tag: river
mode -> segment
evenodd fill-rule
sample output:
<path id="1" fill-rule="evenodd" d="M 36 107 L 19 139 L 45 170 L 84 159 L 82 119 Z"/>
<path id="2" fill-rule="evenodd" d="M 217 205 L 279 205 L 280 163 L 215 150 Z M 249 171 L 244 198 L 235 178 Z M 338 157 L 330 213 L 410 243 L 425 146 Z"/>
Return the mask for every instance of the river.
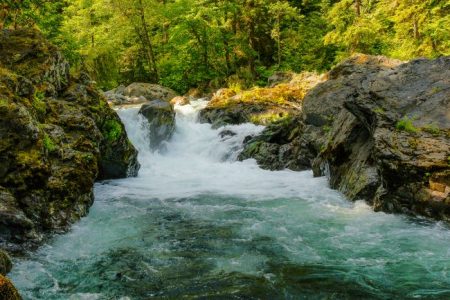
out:
<path id="1" fill-rule="evenodd" d="M 177 109 L 177 125 L 175 134 L 162 152 L 150 152 L 146 123 L 137 113 L 139 108 L 122 109 L 118 112 L 126 126 L 130 139 L 139 150 L 139 160 L 142 166 L 138 177 L 97 183 L 95 187 L 95 202 L 87 216 L 73 226 L 70 232 L 56 236 L 38 250 L 24 258 L 18 259 L 10 276 L 25 299 L 255 299 L 450 299 L 450 228 L 446 224 L 423 219 L 375 212 L 362 201 L 349 202 L 338 192 L 330 189 L 325 178 L 313 178 L 312 172 L 266 171 L 259 168 L 254 161 L 236 162 L 236 157 L 246 136 L 260 132 L 264 128 L 247 124 L 213 130 L 209 125 L 196 123 L 198 111 L 207 103 L 201 100 Z M 225 129 L 235 132 L 234 136 L 219 134 Z"/>

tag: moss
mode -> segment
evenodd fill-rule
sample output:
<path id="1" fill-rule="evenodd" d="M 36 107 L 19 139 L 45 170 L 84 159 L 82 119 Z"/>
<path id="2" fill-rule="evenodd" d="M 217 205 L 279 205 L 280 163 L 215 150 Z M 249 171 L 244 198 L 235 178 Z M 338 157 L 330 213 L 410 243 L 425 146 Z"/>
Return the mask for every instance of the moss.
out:
<path id="1" fill-rule="evenodd" d="M 250 121 L 255 124 L 262 125 L 268 125 L 268 124 L 282 121 L 288 119 L 289 119 L 290 114 L 281 112 L 280 113 L 276 112 L 277 113 L 272 112 L 268 112 L 268 113 L 255 114 L 250 117 Z"/>
<path id="2" fill-rule="evenodd" d="M 385 114 L 385 112 L 383 108 L 379 107 L 378 107 L 373 110 L 373 111 L 378 114 L 382 114 L 381 115 Z"/>
<path id="3" fill-rule="evenodd" d="M 113 142 L 115 141 L 121 136 L 122 132 L 122 127 L 120 123 L 118 121 L 114 120 L 110 120 L 106 121 L 103 127 L 103 133 L 105 137 L 108 141 Z"/>
<path id="4" fill-rule="evenodd" d="M 17 152 L 16 157 L 18 164 L 27 165 L 32 165 L 40 162 L 42 157 L 41 156 L 41 152 L 36 149 L 32 149 L 29 151 L 23 151 Z"/>
<path id="5" fill-rule="evenodd" d="M 416 133 L 420 131 L 420 130 L 413 125 L 413 120 L 407 117 L 405 117 L 396 123 L 396 129 L 402 131 L 404 131 L 412 133 Z"/>
<path id="6" fill-rule="evenodd" d="M 331 126 L 327 125 L 324 125 L 322 128 L 322 129 L 325 133 L 329 133 L 331 130 Z"/>
<path id="7" fill-rule="evenodd" d="M 43 93 L 39 92 L 36 92 L 33 99 L 32 105 L 38 114 L 45 114 L 46 112 L 47 106 L 46 108 L 46 103 L 43 101 L 45 97 Z"/>
<path id="8" fill-rule="evenodd" d="M 422 126 L 422 130 L 429 133 L 433 135 L 439 135 L 441 131 L 437 125 L 432 123 L 433 124 L 429 124 L 423 127 Z"/>
<path id="9" fill-rule="evenodd" d="M 417 139 L 413 138 L 409 138 L 411 139 L 408 139 L 408 143 L 412 149 L 416 150 L 418 147 L 418 143 Z"/>
<path id="10" fill-rule="evenodd" d="M 443 89 L 440 87 L 435 87 L 431 90 L 431 94 L 433 95 L 438 93 L 442 91 Z"/>
<path id="11" fill-rule="evenodd" d="M 89 109 L 93 112 L 98 113 L 102 111 L 109 106 L 107 105 L 106 101 L 100 100 L 98 104 L 96 105 L 89 106 Z"/>
<path id="12" fill-rule="evenodd" d="M 5 107 L 9 105 L 9 101 L 7 99 L 1 98 L 0 99 L 0 107 Z"/>
<path id="13" fill-rule="evenodd" d="M 46 134 L 44 135 L 43 144 L 45 149 L 49 152 L 53 152 L 57 147 L 51 137 L 50 137 Z"/>

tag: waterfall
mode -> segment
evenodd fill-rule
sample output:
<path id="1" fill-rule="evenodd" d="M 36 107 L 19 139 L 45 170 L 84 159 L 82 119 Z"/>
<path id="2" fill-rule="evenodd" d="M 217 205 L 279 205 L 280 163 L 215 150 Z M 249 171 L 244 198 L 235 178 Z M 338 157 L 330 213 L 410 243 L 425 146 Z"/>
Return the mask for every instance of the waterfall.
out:
<path id="1" fill-rule="evenodd" d="M 326 178 L 313 178 L 312 172 L 270 171 L 260 169 L 254 160 L 239 162 L 235 160 L 246 136 L 258 134 L 264 128 L 249 124 L 229 126 L 215 130 L 210 125 L 197 123 L 198 112 L 207 104 L 202 99 L 185 106 L 177 106 L 176 132 L 163 151 L 150 152 L 147 122 L 138 115 L 138 107 L 118 110 L 131 140 L 139 151 L 139 160 L 142 166 L 138 177 L 100 182 L 95 187 L 95 201 L 88 216 L 73 226 L 71 232 L 56 236 L 40 249 L 17 261 L 10 276 L 25 299 L 178 299 L 182 298 L 309 299 L 337 298 L 344 299 L 450 298 L 450 229 L 443 223 L 375 212 L 362 201 L 349 202 L 340 193 L 329 188 Z M 224 130 L 235 134 L 226 135 Z"/>

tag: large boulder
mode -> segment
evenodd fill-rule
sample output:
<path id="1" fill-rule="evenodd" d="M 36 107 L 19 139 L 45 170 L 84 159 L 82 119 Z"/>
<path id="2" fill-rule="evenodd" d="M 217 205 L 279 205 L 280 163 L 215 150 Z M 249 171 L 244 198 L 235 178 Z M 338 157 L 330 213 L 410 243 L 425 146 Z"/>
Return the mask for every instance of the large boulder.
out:
<path id="1" fill-rule="evenodd" d="M 143 115 L 148 121 L 149 128 L 150 146 L 154 150 L 159 148 L 162 142 L 169 140 L 173 134 L 175 127 L 175 118 L 176 114 L 173 107 L 170 103 L 164 101 L 156 100 L 144 105 L 140 108 L 139 114 Z"/>
<path id="2" fill-rule="evenodd" d="M 157 100 L 168 101 L 172 99 L 177 96 L 177 93 L 169 88 L 157 84 L 143 83 L 132 83 L 123 90 L 123 95 L 129 97 L 143 97 L 149 101 Z"/>
<path id="3" fill-rule="evenodd" d="M 354 90 L 344 101 L 343 106 L 331 125 L 327 140 L 313 165 L 316 175 L 328 174 L 332 187 L 339 189 L 351 199 L 366 199 L 378 210 L 409 213 L 416 212 L 429 217 L 450 219 L 450 79 L 450 57 L 445 57 L 435 60 L 418 59 L 392 68 L 383 69 L 355 84 L 347 75 L 343 77 L 347 86 L 351 86 Z M 324 95 L 340 93 L 341 87 L 328 90 Z M 315 99 L 321 101 L 324 97 Z"/>
<path id="4" fill-rule="evenodd" d="M 141 104 L 156 100 L 169 101 L 172 99 L 177 97 L 177 93 L 169 88 L 157 84 L 143 83 L 133 83 L 126 87 L 122 85 L 112 90 L 105 92 L 104 95 L 110 104 L 115 106 L 124 105 L 132 105 Z"/>
<path id="5" fill-rule="evenodd" d="M 273 87 L 265 88 L 254 88 L 250 90 L 240 91 L 236 91 L 232 89 L 221 89 L 216 92 L 206 108 L 201 111 L 199 117 L 200 121 L 204 123 L 211 123 L 214 128 L 216 128 L 230 124 L 240 124 L 250 122 L 259 125 L 266 125 L 299 115 L 303 99 L 307 91 L 323 80 L 318 74 L 311 73 L 296 74 L 289 83 L 278 84 Z"/>
<path id="6" fill-rule="evenodd" d="M 96 180 L 137 175 L 139 165 L 137 161 L 137 152 L 128 139 L 123 125 L 117 115 L 108 105 L 88 76 L 82 73 L 76 78 L 70 77 L 68 65 L 56 48 L 50 44 L 37 31 L 24 29 L 15 31 L 3 30 L 0 34 L 0 247 L 15 252 L 40 243 L 46 233 L 65 230 L 74 222 L 86 214 L 93 201 L 93 185 Z"/>

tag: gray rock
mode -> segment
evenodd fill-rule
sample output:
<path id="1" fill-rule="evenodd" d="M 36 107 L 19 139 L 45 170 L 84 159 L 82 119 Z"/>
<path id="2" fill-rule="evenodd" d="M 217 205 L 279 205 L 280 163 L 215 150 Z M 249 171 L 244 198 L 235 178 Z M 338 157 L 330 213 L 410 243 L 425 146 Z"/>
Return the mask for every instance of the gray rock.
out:
<path id="1" fill-rule="evenodd" d="M 247 142 L 238 159 L 255 158 L 264 169 L 303 169 L 312 167 L 316 176 L 328 176 L 331 187 L 341 191 L 351 200 L 364 199 L 373 205 L 375 209 L 390 212 L 415 213 L 434 218 L 450 220 L 450 100 L 450 57 L 444 57 L 434 60 L 419 59 L 407 63 L 382 57 L 358 55 L 343 62 L 327 74 L 328 80 L 311 89 L 304 99 L 301 117 L 297 120 L 268 126 L 261 135 L 253 138 Z"/>
<path id="2" fill-rule="evenodd" d="M 169 140 L 173 134 L 175 127 L 175 112 L 173 108 L 170 103 L 160 100 L 156 100 L 142 106 L 139 112 L 139 114 L 143 115 L 148 121 L 149 126 L 150 146 L 153 149 L 157 149 L 161 146 L 162 142 Z"/>
<path id="3" fill-rule="evenodd" d="M 332 79 L 312 92 L 316 98 L 308 98 L 311 102 L 305 102 L 305 121 L 320 125 L 316 120 L 326 120 L 327 114 L 323 112 L 324 108 L 317 108 L 319 103 L 326 103 L 329 108 L 327 99 L 338 99 L 342 105 L 332 122 L 328 122 L 329 130 L 321 150 L 313 164 L 315 175 L 329 175 L 331 186 L 341 191 L 351 199 L 364 199 L 373 204 L 375 209 L 392 212 L 416 213 L 435 218 L 450 219 L 449 187 L 450 175 L 450 168 L 448 159 L 450 155 L 450 122 L 448 115 L 450 108 L 450 57 L 430 61 L 423 59 L 403 64 L 386 67 L 382 64 L 379 70 L 375 72 L 366 71 L 356 64 L 353 71 L 349 63 L 333 72 Z M 360 79 L 355 81 L 355 74 Z M 308 105 L 314 101 L 316 105 Z M 311 118 L 311 114 L 319 117 Z"/>
<path id="4" fill-rule="evenodd" d="M 168 101 L 177 96 L 176 92 L 168 88 L 164 87 L 160 85 L 147 83 L 132 83 L 123 90 L 123 95 L 129 97 L 143 97 L 149 101 L 157 100 Z"/>

